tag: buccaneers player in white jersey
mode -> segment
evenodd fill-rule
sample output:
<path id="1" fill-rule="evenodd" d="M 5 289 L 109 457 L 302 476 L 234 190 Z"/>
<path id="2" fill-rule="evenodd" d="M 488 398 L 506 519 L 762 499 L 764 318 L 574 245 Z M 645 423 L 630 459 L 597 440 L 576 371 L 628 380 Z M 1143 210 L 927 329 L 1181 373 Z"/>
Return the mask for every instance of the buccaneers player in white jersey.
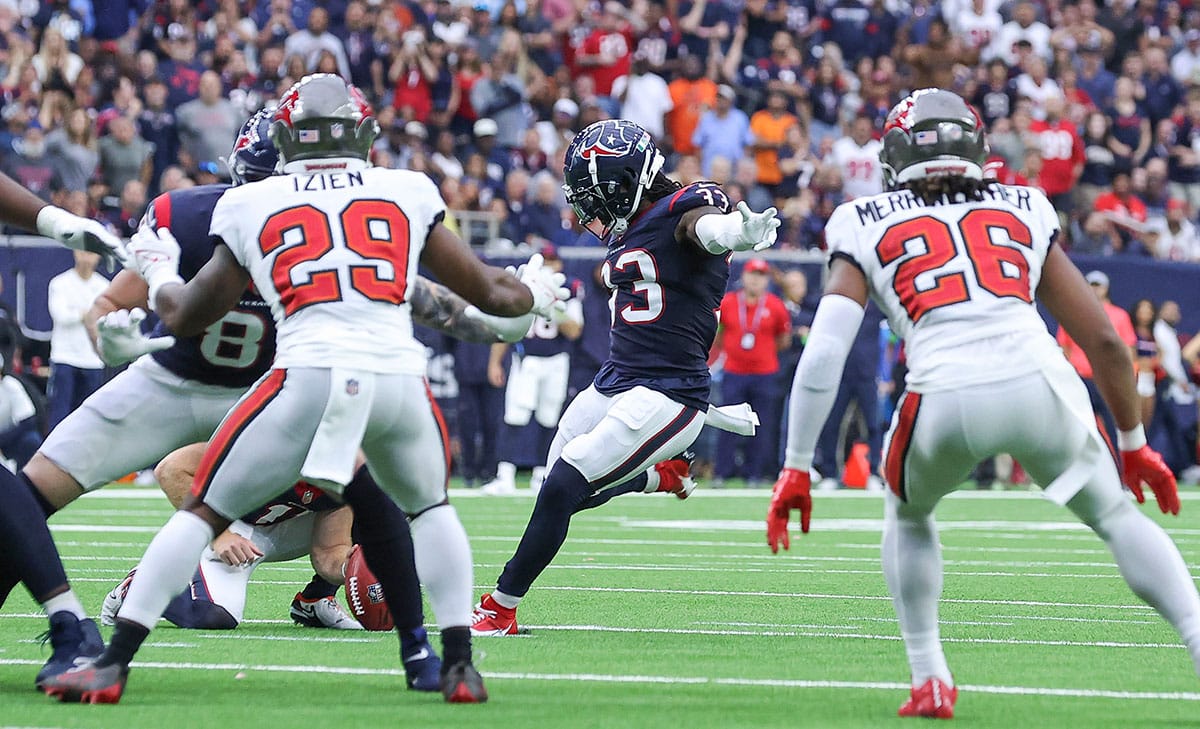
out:
<path id="1" fill-rule="evenodd" d="M 275 316 L 277 345 L 273 366 L 229 413 L 212 438 L 195 476 L 191 496 L 151 542 L 118 614 L 112 640 L 100 657 L 45 682 L 45 692 L 69 701 L 116 703 L 121 697 L 132 658 L 173 597 L 187 585 L 206 545 L 239 515 L 266 503 L 283 487 L 302 479 L 336 496 L 352 478 L 360 448 L 379 485 L 410 516 L 418 566 L 441 630 L 443 647 L 442 690 L 447 702 L 482 702 L 488 695 L 471 661 L 470 635 L 472 564 L 467 536 L 445 494 L 449 456 L 446 431 L 425 382 L 425 348 L 413 338 L 409 294 L 422 262 L 447 286 L 490 315 L 518 316 L 531 311 L 547 316 L 566 295 L 561 276 L 541 267 L 539 257 L 523 268 L 521 279 L 483 263 L 442 222 L 445 205 L 432 182 L 419 172 L 371 168 L 366 160 L 379 126 L 359 91 L 334 75 L 320 74 L 303 78 L 280 99 L 271 128 L 284 174 L 228 190 L 214 206 L 210 231 L 220 241 L 208 263 L 185 285 L 177 274 L 179 247 L 167 229 L 139 231 L 129 248 L 149 289 L 148 300 L 171 331 L 184 336 L 203 330 L 235 304 L 251 280 Z"/>
<path id="2" fill-rule="evenodd" d="M 900 715 L 951 718 L 957 693 L 942 650 L 937 612 L 942 583 L 942 565 L 933 511 L 941 497 L 956 489 L 977 462 L 1002 452 L 1012 453 L 1044 489 L 1045 497 L 1068 508 L 1107 543 L 1130 587 L 1173 625 L 1200 667 L 1200 599 L 1178 550 L 1163 530 L 1135 507 L 1122 488 L 1116 459 L 1097 426 L 1086 390 L 1050 336 L 1033 303 L 1037 298 L 1084 349 L 1095 369 L 1096 380 L 1119 425 L 1120 464 L 1125 483 L 1141 503 L 1143 482 L 1150 486 L 1163 513 L 1178 514 L 1179 500 L 1173 475 L 1146 444 L 1130 355 L 1077 269 L 1057 244 L 1058 216 L 1041 191 L 981 179 L 987 147 L 979 117 L 960 97 L 944 90 L 928 89 L 916 92 L 890 111 L 880 157 L 889 191 L 843 204 L 831 216 L 826 231 L 831 258 L 829 279 L 793 383 L 786 464 L 776 484 L 767 519 L 769 546 L 788 548 L 787 520 L 790 508 L 801 509 L 801 531 L 807 531 L 811 507 L 809 474 L 815 443 L 835 396 L 840 376 L 868 296 L 875 298 L 907 345 L 909 371 L 906 392 L 897 409 L 885 446 L 884 469 L 888 485 L 882 549 L 883 570 L 895 605 L 911 668 L 912 692 Z"/>

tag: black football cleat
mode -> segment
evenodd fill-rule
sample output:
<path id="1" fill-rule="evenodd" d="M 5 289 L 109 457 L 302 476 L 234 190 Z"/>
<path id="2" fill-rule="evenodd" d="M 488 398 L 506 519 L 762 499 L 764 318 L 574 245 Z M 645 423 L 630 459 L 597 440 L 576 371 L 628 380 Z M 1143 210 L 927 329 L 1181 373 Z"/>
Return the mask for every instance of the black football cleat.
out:
<path id="1" fill-rule="evenodd" d="M 483 682 L 482 677 L 470 661 L 462 661 L 449 667 L 441 678 L 441 690 L 446 702 L 451 703 L 485 703 L 488 699 L 488 694 Z"/>
<path id="2" fill-rule="evenodd" d="M 78 658 L 93 658 L 100 655 L 104 648 L 104 643 L 95 622 L 90 619 L 79 619 L 69 612 L 59 611 L 49 617 L 50 628 L 42 637 L 43 643 L 49 641 L 54 652 L 36 676 L 35 687 L 39 690 L 43 690 L 43 682 L 72 668 Z"/>

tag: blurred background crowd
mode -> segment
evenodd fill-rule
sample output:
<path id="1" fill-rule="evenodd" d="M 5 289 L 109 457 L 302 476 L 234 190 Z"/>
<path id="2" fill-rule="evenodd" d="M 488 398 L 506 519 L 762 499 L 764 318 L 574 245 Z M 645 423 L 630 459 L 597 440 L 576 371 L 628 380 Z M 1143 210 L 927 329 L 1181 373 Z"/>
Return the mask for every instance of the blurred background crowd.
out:
<path id="1" fill-rule="evenodd" d="M 372 153 L 375 165 L 422 170 L 436 181 L 452 212 L 447 222 L 492 256 L 538 249 L 596 245 L 596 239 L 577 230 L 560 188 L 562 152 L 577 130 L 597 119 L 622 116 L 647 128 L 668 155 L 667 171 L 682 182 L 711 178 L 756 210 L 775 204 L 783 217 L 779 250 L 821 251 L 824 224 L 836 204 L 882 190 L 878 137 L 888 109 L 911 89 L 934 86 L 955 90 L 974 104 L 988 127 L 992 154 L 988 169 L 1002 182 L 1040 187 L 1062 216 L 1062 243 L 1071 253 L 1175 262 L 1200 262 L 1200 11 L 1178 0 L 940 0 L 329 0 L 0 0 L 0 164 L 5 172 L 42 197 L 131 233 L 152 196 L 183 186 L 228 180 L 224 158 L 242 121 L 308 72 L 337 72 L 359 86 L 375 106 L 383 131 Z M 764 265 L 765 289 L 789 304 L 793 331 L 776 341 L 774 401 L 783 399 L 821 278 L 813 265 L 799 282 L 788 266 Z M 578 270 L 590 321 L 570 346 L 585 371 L 598 355 L 605 307 L 590 270 Z M 1191 376 L 1173 349 L 1165 368 L 1157 351 L 1143 358 L 1176 403 L 1192 413 L 1181 426 L 1195 444 Z M 855 376 L 878 395 L 890 393 L 901 348 L 883 346 L 870 331 L 872 365 Z M 1151 333 L 1170 290 L 1146 291 L 1151 312 L 1138 326 Z M 778 464 L 773 455 L 742 454 L 732 464 L 763 463 L 754 480 L 771 478 Z M 504 382 L 484 356 L 475 376 L 499 389 Z M 884 409 L 860 429 L 868 442 L 879 432 Z M 1197 287 L 1195 269 L 1181 265 L 1180 287 Z M 1164 308 L 1173 332 L 1181 320 L 1177 306 Z M 495 465 L 484 465 L 471 479 L 486 480 Z"/>

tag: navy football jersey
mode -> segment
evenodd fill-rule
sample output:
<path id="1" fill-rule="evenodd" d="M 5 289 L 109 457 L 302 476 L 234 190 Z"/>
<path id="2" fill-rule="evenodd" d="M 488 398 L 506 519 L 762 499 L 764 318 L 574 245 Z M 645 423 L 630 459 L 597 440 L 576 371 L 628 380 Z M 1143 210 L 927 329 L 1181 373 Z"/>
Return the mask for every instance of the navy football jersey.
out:
<path id="1" fill-rule="evenodd" d="M 714 182 L 695 183 L 661 199 L 634 220 L 624 235 L 610 239 L 602 276 L 612 292 L 612 323 L 609 358 L 602 366 L 593 383 L 601 394 L 613 395 L 641 385 L 664 394 L 682 404 L 705 411 L 709 402 L 710 376 L 707 361 L 717 328 L 717 311 L 728 284 L 729 255 L 713 256 L 696 245 L 675 240 L 675 231 L 684 212 L 700 207 L 712 206 L 727 214 L 732 209 L 728 197 Z"/>
<path id="2" fill-rule="evenodd" d="M 175 345 L 150 355 L 163 367 L 181 377 L 207 384 L 240 388 L 250 387 L 269 367 L 275 354 L 275 326 L 269 307 L 251 288 L 242 297 L 238 304 L 220 320 L 196 337 L 177 337 Z M 159 196 L 150 204 L 143 222 L 156 229 L 166 227 L 173 233 L 181 248 L 179 274 L 186 281 L 192 279 L 211 257 L 217 239 L 209 234 L 212 211 L 228 185 L 207 185 L 173 191 Z M 153 329 L 152 336 L 165 336 L 171 334 L 160 321 Z"/>
<path id="3" fill-rule="evenodd" d="M 549 357 L 573 350 L 574 342 L 560 333 L 558 324 L 545 317 L 536 317 L 521 345 L 524 356 Z M 569 279 L 566 285 L 571 294 L 568 300 L 568 306 L 576 308 L 582 314 L 583 283 L 577 279 Z"/>
<path id="4" fill-rule="evenodd" d="M 341 504 L 322 490 L 305 482 L 301 481 L 263 506 L 242 516 L 240 520 L 253 526 L 270 526 L 307 513 L 330 511 L 339 508 Z"/>

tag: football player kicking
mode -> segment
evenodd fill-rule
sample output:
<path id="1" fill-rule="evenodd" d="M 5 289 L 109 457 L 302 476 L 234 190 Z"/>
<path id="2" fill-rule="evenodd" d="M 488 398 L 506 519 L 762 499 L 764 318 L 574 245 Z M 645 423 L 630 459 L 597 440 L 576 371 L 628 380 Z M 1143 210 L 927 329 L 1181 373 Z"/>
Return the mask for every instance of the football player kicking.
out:
<path id="1" fill-rule="evenodd" d="M 294 621 L 310 626 L 359 631 L 363 627 L 343 610 L 333 595 L 341 582 L 352 543 L 352 510 L 312 485 L 299 482 L 259 509 L 238 518 L 205 551 L 189 586 L 169 603 L 163 617 L 180 628 L 228 630 L 236 628 L 243 619 L 248 583 L 257 566 L 265 562 L 282 562 L 308 555 L 316 574 L 308 586 L 293 599 L 291 614 Z M 197 443 L 172 452 L 155 467 L 156 478 L 172 505 L 178 508 L 187 496 L 207 444 Z M 136 568 L 106 596 L 100 616 L 102 624 L 113 625 Z M 437 672 L 433 671 L 431 691 L 439 689 Z"/>
<path id="2" fill-rule="evenodd" d="M 608 249 L 602 275 L 613 292 L 610 355 L 589 387 L 574 399 L 563 415 L 548 454 L 546 478 L 521 541 L 491 593 L 484 593 L 475 609 L 472 631 L 477 635 L 511 635 L 517 632 L 516 607 L 561 547 L 573 513 L 601 505 L 616 495 L 637 492 L 672 491 L 684 496 L 691 488 L 687 458 L 680 455 L 695 441 L 705 422 L 710 388 L 707 360 L 717 327 L 716 310 L 726 289 L 731 251 L 766 249 L 775 242 L 778 224 L 774 207 L 756 214 L 741 202 L 733 213 L 728 196 L 714 183 L 704 182 L 682 187 L 661 173 L 664 160 L 645 129 L 625 120 L 606 120 L 592 124 L 579 133 L 567 149 L 564 167 L 566 197 L 582 224 L 597 233 Z"/>
<path id="3" fill-rule="evenodd" d="M 129 248 L 149 289 L 149 300 L 168 328 L 179 335 L 197 335 L 235 306 L 251 280 L 276 317 L 277 354 L 271 368 L 228 414 L 209 443 L 188 499 L 150 543 L 118 614 L 111 642 L 101 655 L 45 682 L 46 693 L 71 701 L 116 703 L 122 694 L 133 657 L 174 596 L 186 587 L 205 547 L 238 516 L 266 503 L 285 485 L 303 480 L 338 495 L 353 478 L 359 447 L 379 485 L 409 514 L 419 567 L 442 633 L 442 693 L 449 702 L 483 702 L 488 694 L 471 660 L 470 634 L 472 566 L 468 537 L 446 497 L 449 457 L 446 434 L 425 382 L 425 349 L 413 337 L 409 297 L 420 261 L 452 289 L 489 314 L 514 317 L 532 312 L 547 316 L 566 294 L 560 278 L 531 261 L 520 278 L 484 264 L 441 222 L 446 208 L 433 183 L 421 173 L 368 167 L 367 157 L 379 127 L 359 90 L 330 73 L 306 77 L 286 92 L 273 116 L 270 133 L 279 151 L 283 174 L 225 191 L 213 210 L 210 232 L 216 241 L 212 257 L 186 285 L 178 274 L 180 249 L 168 229 L 139 231 Z"/>
<path id="4" fill-rule="evenodd" d="M 906 391 L 896 410 L 883 455 L 887 493 L 881 558 L 911 667 L 911 696 L 899 709 L 900 716 L 952 718 L 957 694 L 939 637 L 938 606 L 944 573 L 933 512 L 939 500 L 962 484 L 976 463 L 1002 452 L 1011 453 L 1044 488 L 1045 497 L 1068 508 L 1106 542 L 1129 586 L 1178 631 L 1200 671 L 1200 598 L 1177 548 L 1159 525 L 1136 509 L 1123 491 L 1115 457 L 1100 432 L 1086 390 L 1049 333 L 1034 304 L 1038 299 L 1084 350 L 1095 369 L 1097 382 L 1120 427 L 1119 446 L 1124 481 L 1141 503 L 1143 482 L 1150 486 L 1163 513 L 1177 514 L 1180 506 L 1173 475 L 1146 443 L 1130 356 L 1085 281 L 1055 241 L 1060 232 L 1058 215 L 1040 191 L 981 179 L 987 148 L 979 116 L 958 96 L 942 89 L 919 90 L 893 108 L 886 121 L 881 156 L 889 191 L 837 207 L 825 229 L 831 257 L 829 278 L 793 382 L 785 467 L 776 484 L 766 520 L 771 551 L 788 547 L 788 510 L 800 508 L 802 531 L 808 531 L 811 508 L 809 471 L 816 441 L 831 405 L 868 296 L 876 300 L 906 343 L 909 371 Z"/>
<path id="5" fill-rule="evenodd" d="M 137 469 L 147 467 L 175 449 L 208 439 L 245 390 L 269 368 L 275 349 L 274 324 L 260 296 L 247 289 L 233 310 L 195 337 L 172 337 L 161 323 L 145 338 L 138 327 L 142 314 L 134 308 L 146 305 L 148 285 L 133 271 L 121 271 L 93 307 L 88 318 L 101 355 L 110 367 L 136 360 L 58 425 L 20 475 L 22 491 L 36 501 L 39 516 L 27 515 L 22 526 L 28 532 L 44 532 L 41 540 L 29 539 L 0 550 L 0 605 L 20 578 L 29 586 L 49 584 L 71 599 L 74 607 L 58 608 L 64 597 L 45 607 L 50 614 L 52 654 L 35 683 L 69 668 L 78 656 L 96 656 L 104 648 L 98 630 L 66 587 L 66 578 L 46 525 L 46 518 L 84 494 Z M 425 639 L 422 609 L 407 520 L 362 469 L 342 495 L 362 515 L 355 524 L 367 560 L 389 595 L 404 658 L 435 655 Z M 208 232 L 213 208 L 228 185 L 209 185 L 179 190 L 157 197 L 148 208 L 147 222 L 170 229 L 182 244 L 180 273 L 190 280 L 211 256 L 215 243 Z M 475 341 L 497 341 L 487 328 L 502 330 L 508 324 L 506 339 L 520 338 L 529 321 L 487 318 L 486 325 L 464 315 L 465 303 L 440 286 L 418 279 L 411 296 L 416 320 Z M 244 124 L 229 159 L 235 186 L 273 175 L 279 156 L 266 134 L 271 115 L 262 112 Z M 410 685 L 429 669 L 422 659 L 405 663 Z M 311 599 L 319 596 L 319 582 L 306 591 Z"/>

